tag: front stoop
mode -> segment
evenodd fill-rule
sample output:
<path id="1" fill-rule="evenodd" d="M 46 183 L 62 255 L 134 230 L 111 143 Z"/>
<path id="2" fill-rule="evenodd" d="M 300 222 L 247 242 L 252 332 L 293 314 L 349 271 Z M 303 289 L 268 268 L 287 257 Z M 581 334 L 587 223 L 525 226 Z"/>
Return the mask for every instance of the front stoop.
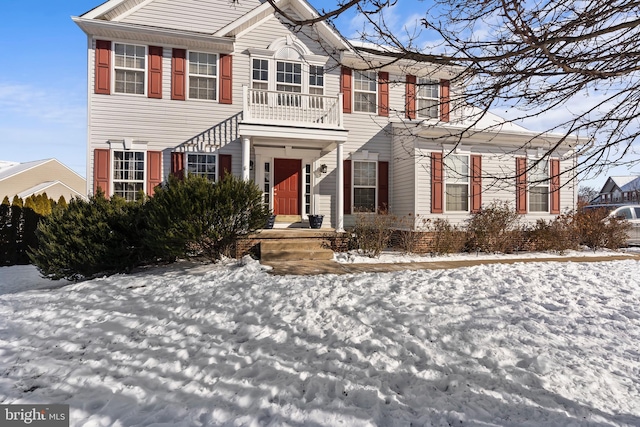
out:
<path id="1" fill-rule="evenodd" d="M 238 257 L 250 252 L 260 256 L 262 262 L 298 261 L 309 260 L 325 261 L 333 259 L 334 250 L 341 250 L 346 242 L 344 233 L 337 233 L 332 229 L 312 229 L 290 228 L 288 229 L 277 229 L 261 230 L 248 236 L 239 242 L 237 253 Z"/>

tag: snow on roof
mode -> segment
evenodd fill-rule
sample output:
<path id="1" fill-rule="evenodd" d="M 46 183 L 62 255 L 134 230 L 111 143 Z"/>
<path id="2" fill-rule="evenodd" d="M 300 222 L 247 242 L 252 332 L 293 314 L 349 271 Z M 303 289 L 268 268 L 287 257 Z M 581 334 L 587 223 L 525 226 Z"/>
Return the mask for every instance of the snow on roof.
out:
<path id="1" fill-rule="evenodd" d="M 640 190 L 640 176 L 634 176 L 632 180 L 620 187 L 621 191 L 635 191 Z"/>
<path id="2" fill-rule="evenodd" d="M 0 161 L 0 181 L 7 178 L 39 165 L 50 161 L 55 159 L 44 159 L 42 160 L 32 161 L 30 162 L 20 163 Z M 3 164 L 7 164 L 7 166 L 3 168 Z"/>
<path id="3" fill-rule="evenodd" d="M 636 176 L 613 176 L 609 178 L 616 184 L 614 185 L 618 186 L 622 191 L 626 191 L 622 188 L 629 184 L 633 181 L 640 177 Z"/>

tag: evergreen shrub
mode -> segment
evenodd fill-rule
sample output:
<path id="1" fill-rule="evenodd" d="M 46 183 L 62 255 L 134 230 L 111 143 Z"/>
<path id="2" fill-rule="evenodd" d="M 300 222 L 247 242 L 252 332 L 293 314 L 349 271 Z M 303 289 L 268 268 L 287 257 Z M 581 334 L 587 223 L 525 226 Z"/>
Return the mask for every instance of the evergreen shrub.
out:
<path id="1" fill-rule="evenodd" d="M 211 260 L 216 260 L 223 256 L 232 256 L 235 243 L 238 238 L 263 227 L 271 213 L 263 202 L 262 190 L 254 183 L 228 174 L 220 181 L 212 183 L 203 177 L 192 175 L 181 180 L 172 176 L 166 183 L 156 188 L 155 193 L 146 206 L 148 225 L 145 236 L 145 243 L 150 252 L 159 258 L 170 260 L 180 257 L 203 256 Z"/>
<path id="2" fill-rule="evenodd" d="M 100 190 L 88 200 L 72 199 L 66 209 L 53 209 L 52 214 L 42 220 L 38 226 L 37 234 L 39 246 L 30 253 L 31 261 L 44 276 L 54 280 L 63 278 L 73 280 L 95 277 L 100 274 L 111 274 L 127 272 L 137 265 L 144 263 L 146 256 L 142 246 L 142 238 L 144 230 L 142 216 L 143 202 L 128 202 L 122 198 L 115 196 L 108 200 Z"/>

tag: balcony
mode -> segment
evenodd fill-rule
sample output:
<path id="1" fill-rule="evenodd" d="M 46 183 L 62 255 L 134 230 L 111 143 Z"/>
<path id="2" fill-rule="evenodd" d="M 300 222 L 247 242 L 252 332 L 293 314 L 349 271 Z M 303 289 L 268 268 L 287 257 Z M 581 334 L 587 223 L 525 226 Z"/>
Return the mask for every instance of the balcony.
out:
<path id="1" fill-rule="evenodd" d="M 342 94 L 335 96 L 329 96 L 255 89 L 244 86 L 243 91 L 243 123 L 249 124 L 280 125 L 291 127 L 298 127 L 332 129 L 343 129 Z"/>

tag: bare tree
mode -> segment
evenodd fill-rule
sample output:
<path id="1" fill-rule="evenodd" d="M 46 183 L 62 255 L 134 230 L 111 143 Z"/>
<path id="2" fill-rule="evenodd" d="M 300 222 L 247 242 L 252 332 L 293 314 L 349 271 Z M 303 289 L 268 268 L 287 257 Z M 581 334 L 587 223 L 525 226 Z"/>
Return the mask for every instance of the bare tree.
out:
<path id="1" fill-rule="evenodd" d="M 360 14 L 365 23 L 359 35 L 375 53 L 387 57 L 390 64 L 403 59 L 454 67 L 460 71 L 454 79 L 467 89 L 455 96 L 454 108 L 477 107 L 471 121 L 478 123 L 489 110 L 497 112 L 509 121 L 521 123 L 542 122 L 540 134 L 551 132 L 565 136 L 548 150 L 547 156 L 574 134 L 591 141 L 576 148 L 580 159 L 575 174 L 586 177 L 605 172 L 609 166 L 632 162 L 629 157 L 640 137 L 640 1 L 620 0 L 568 1 L 548 0 L 527 3 L 517 0 L 434 0 L 429 5 L 425 2 L 422 18 L 413 28 L 405 26 L 400 32 L 388 23 L 388 12 L 399 0 L 339 0 L 330 10 L 321 10 L 319 17 L 309 20 L 300 20 L 279 9 L 275 0 L 266 0 L 298 29 L 325 20 L 331 23 L 340 14 L 350 11 Z M 427 35 L 438 41 L 427 44 L 421 42 Z"/>
<path id="2" fill-rule="evenodd" d="M 599 194 L 599 190 L 596 189 L 590 186 L 580 186 L 578 190 L 578 204 L 583 206 L 587 205 L 593 201 Z"/>

